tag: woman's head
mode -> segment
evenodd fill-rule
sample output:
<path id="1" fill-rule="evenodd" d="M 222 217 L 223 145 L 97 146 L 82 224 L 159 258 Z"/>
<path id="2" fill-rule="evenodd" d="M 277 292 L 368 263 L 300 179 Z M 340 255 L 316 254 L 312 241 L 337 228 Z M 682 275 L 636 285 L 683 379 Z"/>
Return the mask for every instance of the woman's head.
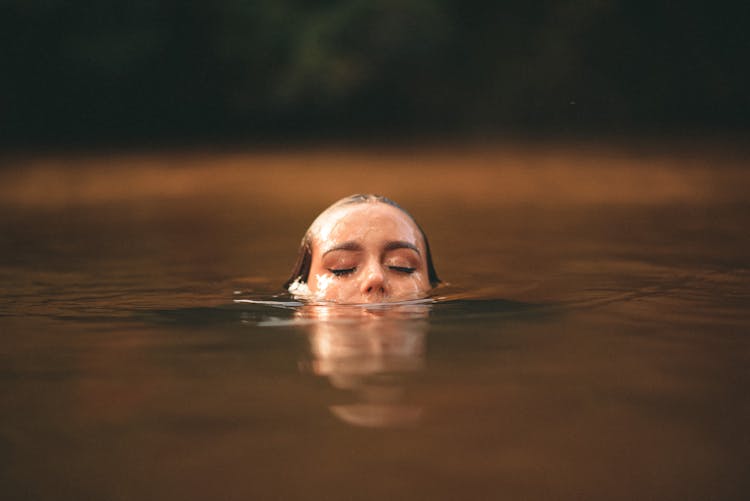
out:
<path id="1" fill-rule="evenodd" d="M 314 299 L 344 303 L 371 303 L 407 300 L 424 297 L 429 290 L 440 282 L 434 268 L 426 236 L 414 219 L 393 201 L 379 195 L 354 195 L 337 201 L 318 216 L 304 236 L 295 268 L 286 285 L 292 293 L 308 296 Z"/>

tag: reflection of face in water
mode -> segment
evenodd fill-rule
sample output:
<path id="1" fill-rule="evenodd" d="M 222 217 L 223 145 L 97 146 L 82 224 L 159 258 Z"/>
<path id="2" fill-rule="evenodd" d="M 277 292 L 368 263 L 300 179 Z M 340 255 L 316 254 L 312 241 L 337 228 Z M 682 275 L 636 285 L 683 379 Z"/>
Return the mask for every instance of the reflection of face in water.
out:
<path id="1" fill-rule="evenodd" d="M 371 309 L 356 307 L 309 305 L 298 311 L 298 318 L 312 321 L 309 332 L 310 350 L 312 356 L 311 371 L 317 375 L 327 377 L 334 387 L 353 392 L 354 401 L 330 406 L 331 412 L 340 419 L 352 425 L 375 427 L 399 426 L 414 423 L 420 418 L 422 411 L 421 407 L 406 402 L 406 391 L 404 387 L 404 375 L 422 370 L 424 363 L 425 341 L 429 305 L 404 305 L 392 306 L 386 309 Z"/>

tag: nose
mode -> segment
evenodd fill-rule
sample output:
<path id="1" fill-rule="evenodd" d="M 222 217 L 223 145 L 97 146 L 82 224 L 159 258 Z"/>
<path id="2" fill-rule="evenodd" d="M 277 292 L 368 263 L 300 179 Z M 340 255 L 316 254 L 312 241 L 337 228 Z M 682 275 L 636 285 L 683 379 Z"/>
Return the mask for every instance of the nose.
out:
<path id="1" fill-rule="evenodd" d="M 377 299 L 387 296 L 388 292 L 388 286 L 386 277 L 382 266 L 378 263 L 372 263 L 366 268 L 363 280 L 360 287 L 361 294 L 366 298 Z"/>

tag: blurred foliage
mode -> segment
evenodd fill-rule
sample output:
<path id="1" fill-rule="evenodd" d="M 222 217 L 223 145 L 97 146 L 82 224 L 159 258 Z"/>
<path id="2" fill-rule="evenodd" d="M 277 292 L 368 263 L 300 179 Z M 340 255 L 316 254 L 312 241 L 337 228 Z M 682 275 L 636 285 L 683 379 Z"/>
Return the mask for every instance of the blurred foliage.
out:
<path id="1" fill-rule="evenodd" d="M 509 0 L 504 2 L 443 0 L 267 0 L 162 1 L 0 0 L 0 30 L 3 34 L 0 103 L 2 143 L 84 140 L 145 140 L 153 138 L 297 136 L 475 130 L 499 128 L 554 131 L 699 127 L 747 128 L 750 112 L 744 2 L 710 5 L 692 0 L 678 2 L 635 0 Z"/>

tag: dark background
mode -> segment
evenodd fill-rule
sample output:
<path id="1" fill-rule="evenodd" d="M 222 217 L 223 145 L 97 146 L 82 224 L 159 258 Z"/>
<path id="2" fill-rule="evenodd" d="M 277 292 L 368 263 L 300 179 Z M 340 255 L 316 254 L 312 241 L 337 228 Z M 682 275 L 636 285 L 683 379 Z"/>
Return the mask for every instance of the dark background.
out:
<path id="1" fill-rule="evenodd" d="M 718 135 L 748 130 L 750 114 L 746 2 L 611 0 L 484 1 L 440 0 L 303 0 L 125 1 L 1 0 L 0 5 L 1 60 L 0 91 L 0 146 L 14 148 L 32 145 L 126 144 L 314 139 L 336 137 L 389 138 L 436 134 L 462 135 L 507 132 L 524 134 L 691 133 L 702 131 Z"/>

